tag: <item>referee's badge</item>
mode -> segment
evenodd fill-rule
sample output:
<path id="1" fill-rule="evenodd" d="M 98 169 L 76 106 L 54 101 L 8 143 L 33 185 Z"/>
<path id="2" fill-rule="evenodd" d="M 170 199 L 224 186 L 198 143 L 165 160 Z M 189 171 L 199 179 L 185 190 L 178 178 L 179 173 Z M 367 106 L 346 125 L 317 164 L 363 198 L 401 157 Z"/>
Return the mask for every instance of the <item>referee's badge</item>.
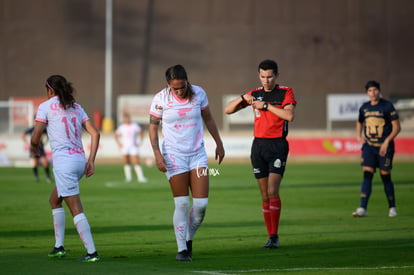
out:
<path id="1" fill-rule="evenodd" d="M 274 163 L 274 167 L 279 168 L 281 167 L 281 160 L 280 159 L 276 159 Z"/>

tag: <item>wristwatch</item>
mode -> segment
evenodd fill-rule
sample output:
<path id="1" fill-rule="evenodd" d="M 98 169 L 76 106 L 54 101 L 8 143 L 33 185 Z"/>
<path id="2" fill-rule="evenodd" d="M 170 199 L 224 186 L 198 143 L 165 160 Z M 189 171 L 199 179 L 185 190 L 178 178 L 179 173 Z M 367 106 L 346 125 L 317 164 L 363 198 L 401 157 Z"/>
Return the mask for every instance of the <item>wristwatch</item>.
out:
<path id="1" fill-rule="evenodd" d="M 268 104 L 266 101 L 263 105 L 262 110 L 266 110 L 265 111 L 268 109 Z"/>

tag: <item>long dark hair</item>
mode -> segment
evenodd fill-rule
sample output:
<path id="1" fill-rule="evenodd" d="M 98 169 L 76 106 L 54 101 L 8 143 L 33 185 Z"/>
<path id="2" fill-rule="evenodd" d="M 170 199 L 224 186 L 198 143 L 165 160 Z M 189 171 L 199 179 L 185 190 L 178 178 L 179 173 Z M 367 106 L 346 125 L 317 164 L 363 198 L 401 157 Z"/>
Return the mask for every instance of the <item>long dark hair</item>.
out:
<path id="1" fill-rule="evenodd" d="M 53 89 L 55 93 L 58 97 L 61 105 L 65 110 L 74 106 L 75 100 L 73 94 L 75 90 L 74 89 L 71 83 L 66 80 L 63 76 L 59 75 L 51 75 L 46 81 L 46 87 L 50 89 Z"/>
<path id="2" fill-rule="evenodd" d="M 168 68 L 165 73 L 165 75 L 167 83 L 170 83 L 170 81 L 175 80 L 185 80 L 187 83 L 186 89 L 184 93 L 184 97 L 189 99 L 190 103 L 192 101 L 194 94 L 194 90 L 193 92 L 192 87 L 188 80 L 187 74 L 185 69 L 182 65 L 178 64 Z"/>

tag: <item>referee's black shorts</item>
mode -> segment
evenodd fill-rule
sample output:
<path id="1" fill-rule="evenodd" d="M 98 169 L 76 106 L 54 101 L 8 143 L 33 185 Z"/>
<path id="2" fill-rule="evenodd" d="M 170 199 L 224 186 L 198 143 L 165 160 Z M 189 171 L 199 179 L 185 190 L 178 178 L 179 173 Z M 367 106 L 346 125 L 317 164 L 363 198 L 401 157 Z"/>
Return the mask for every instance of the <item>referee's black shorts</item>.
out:
<path id="1" fill-rule="evenodd" d="M 254 174 L 256 179 L 268 177 L 269 173 L 275 173 L 279 174 L 283 176 L 285 169 L 288 155 L 289 151 L 289 146 L 288 141 L 284 138 L 264 139 L 266 138 L 254 138 L 251 149 L 251 154 L 250 156 Z"/>

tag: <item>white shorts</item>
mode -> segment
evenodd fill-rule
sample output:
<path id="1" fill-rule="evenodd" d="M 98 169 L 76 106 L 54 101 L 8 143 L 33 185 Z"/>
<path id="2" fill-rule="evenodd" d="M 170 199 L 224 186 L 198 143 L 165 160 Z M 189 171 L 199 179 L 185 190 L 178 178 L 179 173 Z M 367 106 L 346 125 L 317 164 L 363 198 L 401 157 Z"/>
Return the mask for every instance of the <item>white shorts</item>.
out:
<path id="1" fill-rule="evenodd" d="M 57 189 L 58 197 L 66 197 L 80 194 L 79 185 L 79 181 L 84 174 L 86 162 L 82 161 L 68 161 L 68 162 L 53 166 L 53 170 L 54 174 L 55 182 Z"/>
<path id="2" fill-rule="evenodd" d="M 139 155 L 139 149 L 138 147 L 134 145 L 129 145 L 131 146 L 123 146 L 121 149 L 122 154 L 125 155 Z"/>
<path id="3" fill-rule="evenodd" d="M 199 168 L 208 168 L 208 159 L 206 153 L 203 148 L 198 154 L 190 156 L 185 156 L 178 154 L 171 153 L 167 154 L 165 153 L 163 154 L 166 164 L 167 170 L 166 175 L 169 180 L 172 176 L 187 172 Z"/>

